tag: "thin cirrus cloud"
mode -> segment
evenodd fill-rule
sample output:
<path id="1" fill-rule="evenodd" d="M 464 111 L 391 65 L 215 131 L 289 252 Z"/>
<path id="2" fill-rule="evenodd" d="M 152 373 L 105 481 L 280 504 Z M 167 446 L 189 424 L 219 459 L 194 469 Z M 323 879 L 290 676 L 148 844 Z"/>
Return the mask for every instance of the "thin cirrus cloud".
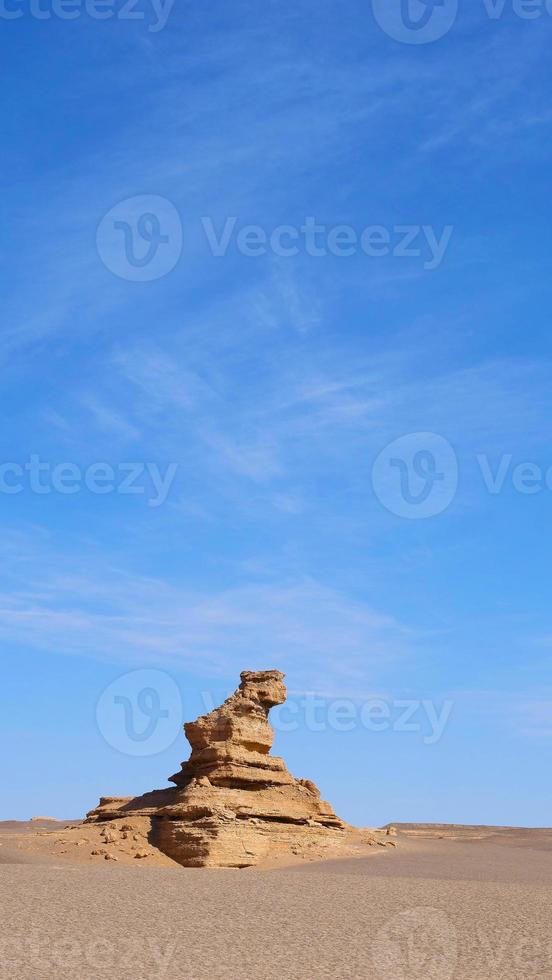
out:
<path id="1" fill-rule="evenodd" d="M 169 72 L 155 88 L 155 99 L 140 102 L 140 112 L 130 113 L 107 134 L 100 154 L 63 162 L 63 169 L 37 197 L 18 201 L 15 234 L 20 238 L 19 265 L 12 268 L 12 251 L 8 257 L 17 292 L 6 298 L 4 344 L 20 348 L 52 334 L 72 340 L 76 331 L 98 332 L 106 315 L 116 316 L 123 303 L 117 283 L 105 275 L 95 253 L 94 238 L 99 219 L 118 201 L 143 190 L 145 172 L 152 192 L 176 198 L 189 234 L 188 219 L 198 220 L 198 209 L 217 218 L 233 213 L 251 221 L 261 212 L 265 222 L 288 220 L 305 208 L 305 180 L 300 178 L 303 164 L 326 174 L 368 137 L 373 145 L 423 101 L 428 107 L 420 130 L 402 132 L 414 154 L 421 145 L 426 155 L 440 151 L 444 144 L 464 139 L 466 131 L 475 145 L 495 139 L 488 122 L 498 106 L 507 118 L 532 126 L 548 120 L 545 105 L 540 112 L 533 88 L 531 113 L 526 112 L 525 83 L 548 35 L 541 25 L 522 38 L 507 31 L 487 46 L 516 52 L 509 63 L 516 79 L 499 83 L 491 56 L 479 72 L 452 71 L 447 53 L 438 51 L 422 61 L 386 58 L 373 45 L 366 63 L 336 64 L 331 72 L 322 69 L 316 56 L 298 55 L 286 38 L 269 64 L 258 49 L 265 109 L 260 115 L 250 97 L 251 49 L 243 59 L 243 37 L 222 35 L 223 46 L 202 39 L 203 48 L 220 70 L 200 73 L 197 52 L 184 56 L 167 34 L 164 62 Z M 384 172 L 375 162 L 365 177 L 373 192 L 412 188 L 417 178 L 407 153 L 387 155 Z M 317 287 L 310 290 L 307 303 L 293 281 L 281 274 L 280 291 L 289 316 L 299 330 L 309 330 L 321 322 Z M 189 268 L 212 277 L 213 263 L 192 252 L 186 254 Z M 374 276 L 391 281 L 418 273 L 397 268 L 374 271 Z M 132 77 L 140 74 L 130 58 L 120 80 L 130 87 Z M 233 68 L 233 85 L 229 91 L 220 68 L 225 62 Z M 468 59 L 480 59 L 480 46 L 463 52 Z M 192 95 L 184 102 L 180 95 L 184 81 Z M 206 112 L 215 126 L 197 125 Z M 454 125 L 443 131 L 442 117 L 455 119 Z M 381 206 L 371 203 L 368 214 L 381 215 Z M 270 200 L 262 189 L 268 179 L 272 187 Z M 163 133 L 162 149 L 150 133 Z M 30 303 L 26 284 L 32 281 L 34 297 Z M 510 149 L 499 143 L 502 159 Z M 336 219 L 347 218 L 344 206 Z"/>
<path id="2" fill-rule="evenodd" d="M 219 457 L 222 467 L 233 468 L 253 479 L 278 477 L 285 468 L 284 458 L 302 444 L 304 468 L 346 453 L 349 446 L 363 444 L 366 450 L 385 446 L 385 440 L 415 429 L 436 431 L 452 441 L 459 451 L 473 456 L 479 452 L 544 446 L 546 418 L 551 406 L 545 371 L 536 363 L 502 359 L 460 368 L 416 373 L 415 351 L 375 356 L 363 367 L 344 356 L 337 344 L 334 353 L 334 375 L 329 374 L 329 365 L 311 360 L 299 368 L 289 345 L 283 342 L 280 349 L 269 348 L 266 361 L 258 351 L 255 365 L 260 382 L 256 383 L 254 371 L 235 399 L 221 360 L 218 366 L 218 391 L 202 377 L 203 366 L 209 372 L 209 348 L 187 354 L 198 370 L 179 365 L 181 354 L 162 354 L 169 382 L 157 384 L 154 366 L 160 356 L 156 348 L 131 351 L 116 362 L 115 369 L 139 396 L 133 399 L 138 417 L 147 415 L 151 424 L 150 438 L 169 421 L 165 436 L 180 441 L 195 433 L 208 455 Z M 250 443 L 251 455 L 247 463 L 240 450 L 240 439 L 229 432 L 241 432 L 242 447 Z M 333 431 L 344 441 L 327 440 Z M 234 360 L 230 357 L 229 372 L 234 370 Z M 148 439 L 147 425 L 142 434 Z"/>
<path id="3" fill-rule="evenodd" d="M 49 553 L 41 553 L 39 578 L 25 564 L 0 591 L 0 634 L 2 642 L 53 653 L 135 665 L 146 664 L 211 673 L 231 672 L 242 668 L 245 661 L 259 667 L 273 664 L 294 665 L 295 676 L 335 678 L 356 668 L 381 665 L 406 655 L 412 632 L 391 617 L 373 610 L 367 604 L 307 577 L 273 583 L 251 583 L 204 592 L 171 584 L 163 580 L 122 571 L 105 562 L 87 560 L 82 568 L 76 560 L 60 555 L 54 560 L 50 541 Z M 33 566 L 39 555 L 34 545 Z"/>

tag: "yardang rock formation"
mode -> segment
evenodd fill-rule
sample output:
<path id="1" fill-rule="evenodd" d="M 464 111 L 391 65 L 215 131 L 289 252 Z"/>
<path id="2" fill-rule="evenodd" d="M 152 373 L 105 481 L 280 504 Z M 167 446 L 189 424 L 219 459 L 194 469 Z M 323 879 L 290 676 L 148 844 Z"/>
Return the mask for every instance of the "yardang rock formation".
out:
<path id="1" fill-rule="evenodd" d="M 269 710 L 287 699 L 283 673 L 276 670 L 242 672 L 240 686 L 220 707 L 183 726 L 192 748 L 191 756 L 170 779 L 176 787 L 152 792 L 137 798 L 102 798 L 98 807 L 87 816 L 87 823 L 109 822 L 115 831 L 129 831 L 134 820 L 152 844 L 181 865 L 195 867 L 246 867 L 267 859 L 293 854 L 313 858 L 324 856 L 327 849 L 354 850 L 361 843 L 385 843 L 385 839 L 356 830 L 337 817 L 329 804 L 321 800 L 317 787 L 310 780 L 293 778 L 283 760 L 270 754 L 274 733 L 268 719 Z"/>

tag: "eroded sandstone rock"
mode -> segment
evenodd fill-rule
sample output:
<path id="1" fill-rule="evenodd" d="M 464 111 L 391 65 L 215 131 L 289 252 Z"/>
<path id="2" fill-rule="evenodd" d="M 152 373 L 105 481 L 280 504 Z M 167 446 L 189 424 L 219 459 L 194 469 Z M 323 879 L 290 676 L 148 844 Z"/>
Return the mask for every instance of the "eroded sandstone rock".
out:
<path id="1" fill-rule="evenodd" d="M 359 833 L 339 819 L 311 781 L 293 778 L 283 760 L 270 754 L 274 733 L 268 719 L 269 709 L 285 701 L 284 675 L 276 670 L 255 672 L 242 671 L 240 686 L 221 706 L 185 726 L 185 732 L 192 749 L 190 757 L 170 779 L 176 787 L 151 792 L 137 798 L 104 797 L 97 808 L 88 815 L 88 822 L 110 822 L 130 818 L 148 821 L 148 842 L 182 865 L 196 867 L 243 867 L 253 865 L 264 859 L 289 854 L 313 857 L 323 856 L 325 849 L 353 843 Z M 129 830 L 134 826 L 128 822 L 122 825 Z"/>

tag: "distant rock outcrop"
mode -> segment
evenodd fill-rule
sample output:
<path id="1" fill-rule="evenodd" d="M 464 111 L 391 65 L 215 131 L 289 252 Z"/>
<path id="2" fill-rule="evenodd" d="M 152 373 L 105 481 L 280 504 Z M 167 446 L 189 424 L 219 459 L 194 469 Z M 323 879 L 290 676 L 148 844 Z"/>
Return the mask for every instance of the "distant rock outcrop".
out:
<path id="1" fill-rule="evenodd" d="M 284 674 L 276 670 L 242 672 L 240 686 L 220 707 L 184 726 L 192 750 L 190 758 L 171 779 L 176 788 L 154 791 L 137 798 L 102 798 L 98 807 L 88 815 L 88 823 L 147 818 L 150 822 L 149 842 L 184 867 L 246 867 L 263 860 L 293 854 L 312 858 L 324 856 L 327 851 L 362 843 L 382 843 L 382 839 L 355 830 L 338 818 L 329 804 L 321 800 L 319 791 L 311 781 L 292 777 L 282 759 L 270 755 L 274 734 L 268 719 L 270 708 L 286 701 Z"/>

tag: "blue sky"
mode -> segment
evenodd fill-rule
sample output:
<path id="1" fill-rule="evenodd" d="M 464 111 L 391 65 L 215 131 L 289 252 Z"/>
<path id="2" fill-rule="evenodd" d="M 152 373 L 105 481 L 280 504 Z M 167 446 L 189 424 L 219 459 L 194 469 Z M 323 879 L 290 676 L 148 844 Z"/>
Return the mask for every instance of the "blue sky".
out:
<path id="1" fill-rule="evenodd" d="M 122 674 L 145 668 L 169 673 L 181 692 L 183 721 L 233 691 L 242 668 L 280 667 L 299 709 L 294 731 L 277 730 L 276 746 L 296 775 L 314 778 L 342 816 L 362 825 L 401 820 L 550 824 L 552 707 L 549 563 L 552 492 L 544 478 L 552 463 L 550 369 L 550 15 L 524 20 L 507 3 L 501 16 L 490 17 L 483 2 L 461 6 L 451 30 L 429 44 L 404 44 L 385 34 L 368 3 L 176 4 L 162 30 L 152 31 L 152 8 L 142 2 L 143 19 L 44 18 L 13 0 L 22 17 L 2 21 L 5 179 L 2 463 L 24 468 L 34 456 L 51 469 L 64 462 L 83 472 L 103 462 L 117 475 L 113 492 L 36 492 L 23 468 L 20 493 L 1 492 L 0 637 L 4 659 L 2 817 L 78 816 L 102 794 L 135 793 L 162 784 L 188 752 L 183 734 L 157 754 L 132 757 L 104 739 L 95 714 L 103 693 Z M 450 446 L 459 474 L 441 511 L 426 517 L 396 513 L 399 471 L 385 455 L 388 444 L 420 432 L 436 434 Z M 163 244 L 175 266 L 160 277 L 136 282 L 124 276 L 123 230 L 109 225 L 114 207 L 132 226 L 135 198 L 169 202 L 182 227 L 182 244 Z M 423 730 L 400 731 L 397 702 L 453 705 L 441 737 L 429 744 Z M 336 698 L 359 708 L 376 700 L 389 706 L 390 723 L 380 732 L 357 723 L 344 732 L 327 720 Z M 245 254 L 236 236 L 247 225 L 268 237 L 283 224 L 297 233 L 297 254 Z M 326 243 L 338 225 L 360 234 L 376 225 L 387 254 L 337 254 Z M 165 500 L 155 495 L 146 470 L 144 493 L 120 493 L 120 468 L 131 464 L 175 474 Z M 236 219 L 225 255 L 212 254 L 205 223 L 219 234 L 231 217 Z M 321 227 L 322 256 L 311 254 L 299 231 L 310 217 Z M 303 709 L 306 693 L 322 700 L 323 730 L 312 731 Z M 446 249 L 433 266 L 430 244 L 447 230 Z M 400 255 L 406 227 L 416 230 L 413 256 Z M 374 464 L 383 452 L 387 476 L 374 484 Z M 503 465 L 504 479 L 492 494 L 488 481 Z M 20 470 L 1 471 L 9 488 Z M 530 480 L 515 471 L 531 463 Z"/>

